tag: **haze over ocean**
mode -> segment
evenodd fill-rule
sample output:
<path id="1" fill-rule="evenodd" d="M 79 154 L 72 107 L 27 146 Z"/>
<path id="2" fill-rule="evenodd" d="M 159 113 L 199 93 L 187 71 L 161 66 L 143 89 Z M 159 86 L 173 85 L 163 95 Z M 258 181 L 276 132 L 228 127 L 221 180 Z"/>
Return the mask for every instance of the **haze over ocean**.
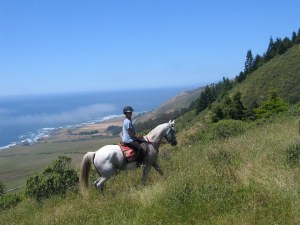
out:
<path id="1" fill-rule="evenodd" d="M 0 97 L 0 149 L 17 144 L 26 139 L 31 141 L 41 136 L 46 134 L 53 128 L 79 125 L 85 123 L 101 121 L 106 117 L 122 115 L 122 110 L 125 105 L 130 105 L 138 112 L 150 111 L 156 108 L 165 101 L 182 91 L 192 89 L 187 87 L 176 88 L 152 89 L 117 91 L 93 92 L 59 94 L 37 95 Z"/>

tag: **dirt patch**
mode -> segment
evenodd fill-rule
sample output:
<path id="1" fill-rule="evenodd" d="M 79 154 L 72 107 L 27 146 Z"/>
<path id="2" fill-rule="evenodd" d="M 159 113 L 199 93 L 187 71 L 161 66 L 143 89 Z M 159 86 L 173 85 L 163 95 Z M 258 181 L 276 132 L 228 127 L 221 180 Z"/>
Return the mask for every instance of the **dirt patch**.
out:
<path id="1" fill-rule="evenodd" d="M 107 128 L 110 126 L 122 126 L 122 125 L 124 118 L 123 117 L 119 117 L 107 120 L 106 120 L 100 123 L 83 125 L 83 126 L 71 128 L 63 128 L 55 130 L 49 137 L 42 138 L 37 142 L 42 143 L 53 142 L 51 143 L 59 142 L 76 141 L 83 140 L 87 140 L 97 138 L 103 138 L 110 137 L 113 135 L 109 132 L 107 132 Z"/>

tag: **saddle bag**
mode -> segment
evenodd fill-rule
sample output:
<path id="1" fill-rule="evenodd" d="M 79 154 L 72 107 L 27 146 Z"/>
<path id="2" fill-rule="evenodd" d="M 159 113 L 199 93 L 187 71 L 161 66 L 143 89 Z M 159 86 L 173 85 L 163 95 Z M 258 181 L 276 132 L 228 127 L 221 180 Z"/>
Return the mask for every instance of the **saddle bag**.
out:
<path id="1" fill-rule="evenodd" d="M 122 143 L 119 143 L 119 145 L 124 155 L 126 160 L 128 163 L 136 161 L 136 155 L 135 151 L 131 148 L 127 146 Z"/>

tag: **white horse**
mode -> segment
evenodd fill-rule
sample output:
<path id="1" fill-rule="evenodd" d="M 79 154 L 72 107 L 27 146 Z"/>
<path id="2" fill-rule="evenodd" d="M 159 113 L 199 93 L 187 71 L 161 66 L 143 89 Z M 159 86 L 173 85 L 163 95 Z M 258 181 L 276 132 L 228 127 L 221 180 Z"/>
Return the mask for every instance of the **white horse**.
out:
<path id="1" fill-rule="evenodd" d="M 113 175 L 119 170 L 123 170 L 130 169 L 137 167 L 136 162 L 128 163 L 125 158 L 124 154 L 121 150 L 119 145 L 107 145 L 94 152 L 87 152 L 84 156 L 81 163 L 80 174 L 80 181 L 82 193 L 86 195 L 88 188 L 88 181 L 90 168 L 92 161 L 100 176 L 101 177 L 94 182 L 94 186 L 98 189 L 103 192 L 105 182 Z M 157 162 L 158 152 L 159 147 L 164 137 L 172 146 L 176 146 L 177 142 L 175 134 L 174 123 L 176 121 L 170 121 L 167 123 L 161 124 L 156 127 L 144 137 L 145 142 L 147 151 L 144 160 L 145 165 L 143 169 L 142 183 L 145 184 L 147 177 L 152 166 L 158 171 L 160 175 L 163 175 L 163 172 Z"/>

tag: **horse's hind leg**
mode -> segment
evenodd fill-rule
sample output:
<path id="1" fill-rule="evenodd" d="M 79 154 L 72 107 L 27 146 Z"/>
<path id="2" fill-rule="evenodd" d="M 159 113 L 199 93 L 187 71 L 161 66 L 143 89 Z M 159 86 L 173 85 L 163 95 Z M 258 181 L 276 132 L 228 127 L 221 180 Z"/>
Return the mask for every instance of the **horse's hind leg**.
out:
<path id="1" fill-rule="evenodd" d="M 94 182 L 94 186 L 98 189 L 103 193 L 104 189 L 104 186 L 108 179 L 110 179 L 112 175 L 113 175 L 118 171 L 114 168 L 110 168 L 110 169 L 106 171 L 102 171 L 100 176 L 102 176 Z"/>
<path id="2" fill-rule="evenodd" d="M 158 173 L 162 176 L 164 175 L 164 174 L 159 165 L 156 161 L 153 165 L 153 166 Z"/>
<path id="3" fill-rule="evenodd" d="M 143 171 L 142 180 L 142 184 L 145 185 L 146 183 L 147 178 L 151 168 L 151 166 L 147 164 L 144 168 Z"/>
<path id="4" fill-rule="evenodd" d="M 105 182 L 110 178 L 103 177 L 101 177 L 94 182 L 94 186 L 103 193 L 104 190 L 104 186 Z"/>

